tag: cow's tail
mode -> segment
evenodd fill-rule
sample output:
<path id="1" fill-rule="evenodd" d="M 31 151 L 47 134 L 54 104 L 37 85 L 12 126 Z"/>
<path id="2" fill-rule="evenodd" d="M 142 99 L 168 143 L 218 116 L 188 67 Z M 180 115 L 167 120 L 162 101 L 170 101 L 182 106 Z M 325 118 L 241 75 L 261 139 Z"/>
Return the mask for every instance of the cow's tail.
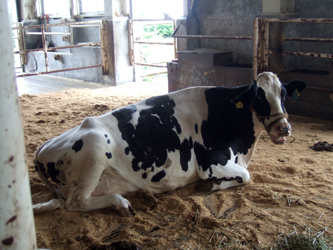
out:
<path id="1" fill-rule="evenodd" d="M 46 186 L 51 190 L 57 194 L 58 198 L 59 199 L 54 199 L 50 201 L 45 203 L 41 203 L 33 205 L 33 208 L 34 214 L 42 213 L 55 210 L 56 209 L 65 205 L 65 200 L 56 187 L 53 186 L 49 180 L 49 178 L 44 165 L 43 163 L 39 162 L 38 157 L 39 159 L 39 154 L 42 148 L 50 142 L 50 140 L 49 140 L 39 147 L 37 149 L 34 154 L 34 160 L 33 160 L 35 167 L 35 169 L 39 177 Z"/>

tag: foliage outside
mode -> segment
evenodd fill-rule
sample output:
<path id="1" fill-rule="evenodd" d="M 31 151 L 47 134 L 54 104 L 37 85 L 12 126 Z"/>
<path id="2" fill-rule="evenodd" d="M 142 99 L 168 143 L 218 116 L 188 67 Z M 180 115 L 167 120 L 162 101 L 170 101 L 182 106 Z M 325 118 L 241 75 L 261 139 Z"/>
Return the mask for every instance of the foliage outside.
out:
<path id="1" fill-rule="evenodd" d="M 153 24 L 149 25 L 145 25 L 144 28 L 144 32 L 143 37 L 148 40 L 154 38 L 154 39 L 165 38 L 170 38 L 172 37 L 173 29 L 173 25 L 171 24 Z"/>

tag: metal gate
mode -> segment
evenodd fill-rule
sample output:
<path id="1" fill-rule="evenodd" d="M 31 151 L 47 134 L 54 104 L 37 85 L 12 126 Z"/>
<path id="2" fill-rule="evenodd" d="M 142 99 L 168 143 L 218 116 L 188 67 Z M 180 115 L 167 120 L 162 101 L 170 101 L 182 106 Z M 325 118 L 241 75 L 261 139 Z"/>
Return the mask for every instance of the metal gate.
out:
<path id="1" fill-rule="evenodd" d="M 17 77 L 21 77 L 55 73 L 74 70 L 102 67 L 103 75 L 107 75 L 109 72 L 106 50 L 106 21 L 102 20 L 96 21 L 77 22 L 69 23 L 47 24 L 42 25 L 24 26 L 20 22 L 16 26 L 11 28 L 18 35 L 12 38 L 18 39 L 19 49 L 20 50 L 14 51 L 14 54 L 19 54 L 21 58 L 21 64 L 27 64 L 27 53 L 31 52 L 42 51 L 44 52 L 45 66 L 46 70 L 44 71 L 33 73 L 27 73 L 17 74 Z M 52 53 L 61 54 L 69 54 L 67 53 L 59 52 L 59 50 L 67 49 L 71 49 L 72 54 L 73 52 L 72 48 L 89 47 L 93 46 L 101 49 L 101 64 L 78 67 L 73 68 L 69 68 L 54 70 L 49 70 L 48 59 L 48 54 Z M 99 29 L 100 41 L 99 43 L 81 43 L 74 46 L 73 33 L 73 28 L 86 28 L 88 27 L 94 27 Z M 66 46 L 52 47 L 48 47 L 46 41 L 46 35 L 57 35 L 68 36 L 70 39 L 70 45 Z M 43 47 L 34 49 L 26 49 L 26 45 L 25 38 L 26 35 L 35 35 L 42 36 L 42 41 Z M 57 26 L 69 26 L 71 32 L 49 32 L 46 30 L 50 27 L 54 27 Z M 30 29 L 40 29 L 40 32 L 33 32 L 27 31 Z"/>
<path id="2" fill-rule="evenodd" d="M 165 70 L 167 68 L 166 63 L 171 61 L 173 59 L 177 58 L 177 54 L 176 39 L 174 38 L 167 39 L 162 39 L 150 41 L 142 37 L 143 28 L 145 25 L 168 24 L 173 24 L 173 31 L 175 28 L 175 20 L 147 19 L 129 19 L 128 22 L 129 37 L 130 53 L 130 59 L 131 65 L 135 65 L 151 67 L 158 68 L 163 70 L 150 70 L 140 75 L 142 77 L 150 76 L 155 75 L 167 73 L 167 70 Z M 161 60 L 149 62 L 145 61 L 141 54 L 144 46 L 150 47 L 158 45 L 162 51 L 163 46 L 172 46 L 173 50 L 173 55 L 171 59 L 165 60 Z M 168 41 L 162 41 L 166 40 Z"/>

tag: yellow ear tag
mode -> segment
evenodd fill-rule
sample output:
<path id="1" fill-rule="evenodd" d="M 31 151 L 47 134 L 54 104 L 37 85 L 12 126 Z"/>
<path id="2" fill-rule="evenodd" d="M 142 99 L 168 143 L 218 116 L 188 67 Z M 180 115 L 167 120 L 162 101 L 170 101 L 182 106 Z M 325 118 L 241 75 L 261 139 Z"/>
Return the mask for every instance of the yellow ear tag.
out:
<path id="1" fill-rule="evenodd" d="M 243 104 L 240 100 L 239 102 L 235 104 L 236 108 L 243 108 Z"/>

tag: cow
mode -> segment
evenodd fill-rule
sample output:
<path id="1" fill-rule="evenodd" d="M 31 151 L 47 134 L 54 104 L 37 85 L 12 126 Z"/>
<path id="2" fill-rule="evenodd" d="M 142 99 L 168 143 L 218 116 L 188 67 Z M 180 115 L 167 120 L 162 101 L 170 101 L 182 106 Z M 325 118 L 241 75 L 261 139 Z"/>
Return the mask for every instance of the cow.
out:
<path id="1" fill-rule="evenodd" d="M 209 184 L 210 191 L 220 190 L 250 183 L 250 175 L 247 168 L 254 154 L 257 142 L 262 132 L 266 130 L 274 144 L 283 144 L 291 133 L 291 126 L 287 120 L 288 116 L 284 106 L 286 96 L 300 95 L 307 85 L 300 81 L 293 81 L 283 86 L 277 76 L 269 71 L 260 74 L 250 85 L 231 87 L 192 87 L 160 96 L 150 98 L 96 117 L 88 117 L 78 126 L 48 141 L 38 148 L 35 153 L 34 162 L 38 175 L 45 184 L 57 194 L 58 198 L 44 203 L 40 203 L 33 206 L 35 214 L 64 207 L 70 211 L 86 211 L 109 207 L 113 207 L 123 216 L 131 216 L 135 213 L 129 201 L 122 196 L 138 190 L 145 190 L 155 194 L 164 193 L 200 180 Z"/>

